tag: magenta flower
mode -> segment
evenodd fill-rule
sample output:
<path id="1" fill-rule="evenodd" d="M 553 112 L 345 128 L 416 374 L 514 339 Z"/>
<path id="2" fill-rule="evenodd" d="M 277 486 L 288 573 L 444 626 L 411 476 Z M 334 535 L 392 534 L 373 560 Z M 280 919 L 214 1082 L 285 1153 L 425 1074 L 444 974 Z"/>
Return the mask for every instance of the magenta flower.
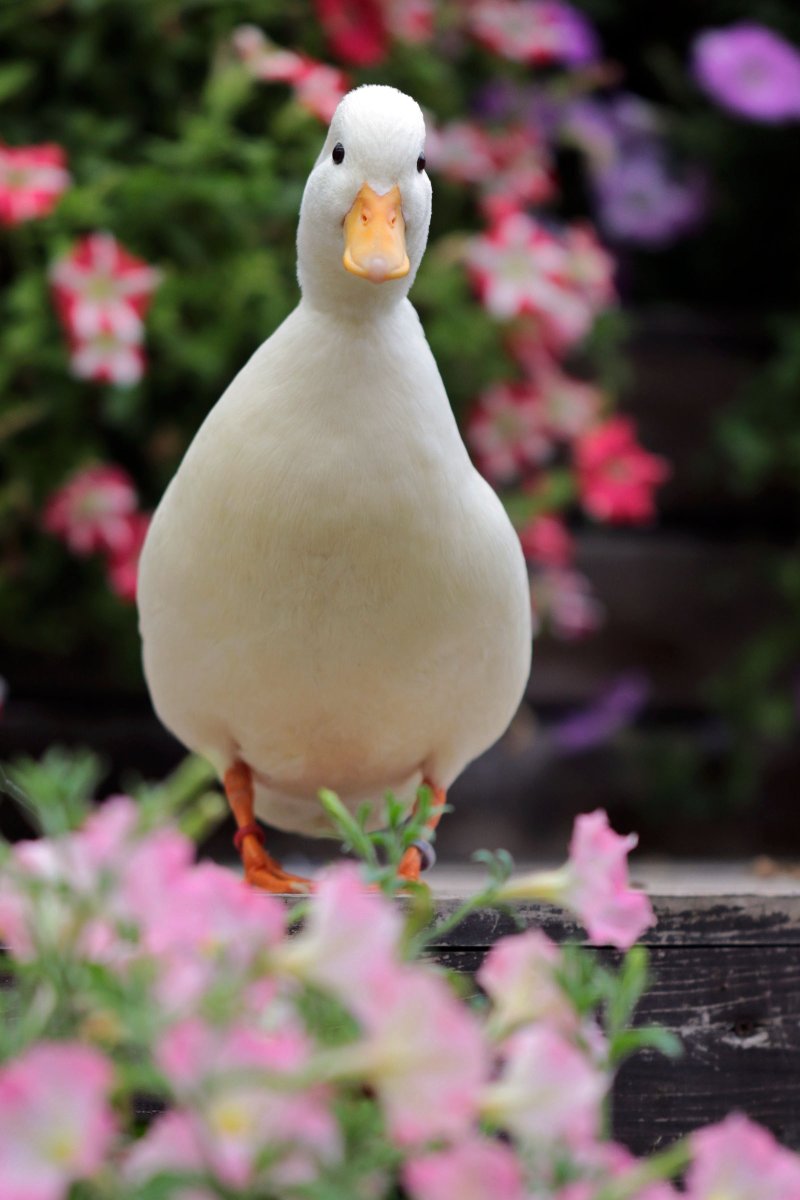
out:
<path id="1" fill-rule="evenodd" d="M 413 1200 L 484 1200 L 488 1197 L 495 1197 L 499 1200 L 524 1200 L 528 1193 L 524 1186 L 520 1162 L 510 1146 L 477 1136 L 452 1147 L 409 1160 L 405 1165 L 403 1176 L 405 1186 Z"/>
<path id="2" fill-rule="evenodd" d="M 574 541 L 561 518 L 550 514 L 543 514 L 528 522 L 519 532 L 519 537 L 526 559 L 542 565 L 559 568 L 566 568 L 571 562 L 575 553 Z"/>
<path id="3" fill-rule="evenodd" d="M 121 1164 L 121 1174 L 124 1181 L 140 1187 L 159 1174 L 200 1174 L 205 1168 L 203 1145 L 190 1115 L 182 1111 L 170 1110 L 152 1123 L 143 1137 L 134 1142 Z M 170 1189 L 170 1200 L 212 1200 L 219 1195 L 217 1190 L 191 1184 Z"/>
<path id="4" fill-rule="evenodd" d="M 597 520 L 619 523 L 639 523 L 651 519 L 655 513 L 654 490 L 669 477 L 670 471 L 667 461 L 644 450 L 637 442 L 633 422 L 617 415 L 591 430 L 576 442 L 575 455 L 581 501 L 585 510 Z"/>
<path id="5" fill-rule="evenodd" d="M 547 427 L 541 396 L 533 386 L 521 383 L 498 383 L 489 388 L 478 399 L 467 420 L 466 439 L 483 474 L 492 482 L 505 483 L 515 479 L 528 468 L 540 466 L 553 456 L 553 440 Z"/>
<path id="6" fill-rule="evenodd" d="M 691 1138 L 694 1157 L 687 1175 L 687 1191 L 689 1200 L 793 1200 L 800 1195 L 800 1157 L 780 1146 L 770 1132 L 735 1112 L 718 1124 L 699 1129 Z"/>
<path id="7" fill-rule="evenodd" d="M 599 1133 L 601 1121 L 601 1106 L 607 1087 L 605 1075 L 570 1041 L 547 1025 L 539 1024 L 514 1033 L 505 1043 L 504 1063 L 499 1078 L 486 1089 L 482 1103 L 482 1112 L 494 1124 L 508 1131 L 525 1144 L 532 1146 L 562 1142 L 579 1149 L 595 1140 Z"/>
<path id="8" fill-rule="evenodd" d="M 137 510 L 138 498 L 133 482 L 127 473 L 119 467 L 109 465 L 84 468 L 77 472 L 48 499 L 43 512 L 43 526 L 49 532 L 62 539 L 73 553 L 84 557 L 99 551 L 115 555 L 127 553 L 131 540 L 130 520 Z"/>
<path id="9" fill-rule="evenodd" d="M 656 247 L 665 246 L 694 229 L 701 221 L 707 208 L 707 181 L 699 171 L 684 172 L 680 175 L 669 169 L 662 153 L 646 150 L 636 154 L 624 154 L 595 177 L 595 190 L 598 207 L 597 218 L 606 234 L 617 241 Z"/>
<path id="10" fill-rule="evenodd" d="M 107 1098 L 112 1082 L 111 1064 L 96 1050 L 76 1043 L 41 1041 L 0 1068 L 0 1155 L 3 1200 L 65 1200 L 73 1181 L 93 1175 L 103 1164 L 117 1130 Z"/>
<path id="11" fill-rule="evenodd" d="M 700 85 L 718 104 L 736 114 L 755 121 L 777 123 L 800 118 L 800 52 L 771 29 L 753 22 L 742 22 L 723 29 L 709 30 L 698 36 L 693 45 L 693 72 Z"/>
<path id="12" fill-rule="evenodd" d="M 572 6 L 559 0 L 478 0 L 470 7 L 469 20 L 473 35 L 492 51 L 510 60 L 541 65 L 556 63 L 575 66 L 594 61 L 599 57 L 599 45 L 594 30 L 585 17 Z"/>
<path id="13" fill-rule="evenodd" d="M 52 144 L 13 147 L 0 143 L 0 224 L 11 226 L 46 215 L 53 209 L 71 181 L 66 168 L 66 155 L 60 146 Z"/>

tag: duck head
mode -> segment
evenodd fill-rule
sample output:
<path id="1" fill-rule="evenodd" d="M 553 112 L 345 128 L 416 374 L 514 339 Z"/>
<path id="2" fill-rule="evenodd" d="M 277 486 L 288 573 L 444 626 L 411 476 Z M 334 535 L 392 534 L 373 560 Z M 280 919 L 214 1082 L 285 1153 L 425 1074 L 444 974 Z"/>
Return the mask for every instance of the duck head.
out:
<path id="1" fill-rule="evenodd" d="M 431 211 L 431 185 L 425 170 L 423 114 L 415 101 L 392 87 L 367 84 L 347 94 L 337 107 L 324 145 L 307 182 L 301 206 L 298 233 L 298 278 L 305 298 L 311 305 L 361 317 L 394 305 L 406 296 L 425 250 Z"/>

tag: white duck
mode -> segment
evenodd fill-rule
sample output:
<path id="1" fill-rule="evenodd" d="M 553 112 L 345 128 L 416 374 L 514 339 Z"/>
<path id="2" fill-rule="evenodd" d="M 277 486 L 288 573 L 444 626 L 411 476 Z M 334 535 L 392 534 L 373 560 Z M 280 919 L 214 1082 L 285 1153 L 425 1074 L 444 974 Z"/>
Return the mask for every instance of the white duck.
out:
<path id="1" fill-rule="evenodd" d="M 298 230 L 299 305 L 245 365 L 203 423 L 154 516 L 140 562 L 138 599 L 146 676 L 157 713 L 182 742 L 215 763 L 238 825 L 237 842 L 250 883 L 278 892 L 307 890 L 308 882 L 288 874 L 266 852 L 255 814 L 275 827 L 322 837 L 333 833 L 317 793 L 322 786 L 334 789 L 351 811 L 368 800 L 379 825 L 387 789 L 411 806 L 423 780 L 433 788 L 439 803 L 464 766 L 501 736 L 518 706 L 529 672 L 531 633 L 527 575 L 518 539 L 496 495 L 470 463 L 419 319 L 407 296 L 426 246 L 432 189 L 425 171 L 423 116 L 416 102 L 389 86 L 363 86 L 342 99 L 304 191 Z M 418 878 L 425 851 L 423 845 L 406 852 L 401 874 Z"/>

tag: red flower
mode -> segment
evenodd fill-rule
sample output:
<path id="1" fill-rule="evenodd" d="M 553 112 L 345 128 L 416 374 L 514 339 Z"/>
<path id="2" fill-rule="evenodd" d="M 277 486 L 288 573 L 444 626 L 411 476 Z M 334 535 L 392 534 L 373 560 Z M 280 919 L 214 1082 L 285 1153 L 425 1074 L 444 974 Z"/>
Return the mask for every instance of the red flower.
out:
<path id="1" fill-rule="evenodd" d="M 112 589 L 121 599 L 131 602 L 135 602 L 139 560 L 144 542 L 151 519 L 151 514 L 136 511 L 127 517 L 127 540 L 125 546 L 116 553 L 110 556 L 108 562 L 108 580 Z"/>
<path id="2" fill-rule="evenodd" d="M 321 62 L 280 47 L 268 40 L 260 29 L 251 25 L 242 25 L 235 30 L 232 41 L 234 49 L 253 77 L 267 83 L 286 83 L 292 87 L 298 103 L 325 123 L 329 123 L 348 86 L 347 78 L 340 70 Z"/>
<path id="3" fill-rule="evenodd" d="M 317 13 L 333 52 L 344 61 L 362 66 L 372 65 L 383 60 L 387 52 L 389 37 L 382 5 L 376 0 L 314 0 Z"/>
<path id="4" fill-rule="evenodd" d="M 522 528 L 519 532 L 520 541 L 526 558 L 546 566 L 557 567 L 567 567 L 574 557 L 574 540 L 561 519 L 552 515 L 545 514 L 535 518 Z"/>
<path id="5" fill-rule="evenodd" d="M 109 233 L 97 232 L 84 237 L 53 265 L 50 275 L 57 311 L 68 333 L 76 339 L 81 340 L 102 333 L 113 333 L 128 341 L 139 331 L 153 292 L 160 282 L 160 273 L 141 259 L 131 254 Z"/>
<path id="6" fill-rule="evenodd" d="M 45 144 L 22 147 L 10 147 L 0 143 L 0 223 L 10 226 L 48 214 L 55 206 L 60 196 L 71 182 L 66 168 L 66 157 L 62 148 L 54 144 Z"/>
<path id="7" fill-rule="evenodd" d="M 125 471 L 115 465 L 89 467 L 78 471 L 47 500 L 43 515 L 44 528 L 64 541 L 73 553 L 83 557 L 99 550 L 113 555 L 127 553 L 131 538 L 130 521 L 136 510 L 137 494 L 133 482 Z"/>
<path id="8" fill-rule="evenodd" d="M 648 520 L 654 515 L 653 490 L 668 478 L 671 469 L 665 460 L 644 450 L 637 444 L 633 422 L 623 417 L 613 417 L 576 441 L 575 454 L 581 500 L 586 511 L 598 520 L 622 523 L 636 523 Z"/>

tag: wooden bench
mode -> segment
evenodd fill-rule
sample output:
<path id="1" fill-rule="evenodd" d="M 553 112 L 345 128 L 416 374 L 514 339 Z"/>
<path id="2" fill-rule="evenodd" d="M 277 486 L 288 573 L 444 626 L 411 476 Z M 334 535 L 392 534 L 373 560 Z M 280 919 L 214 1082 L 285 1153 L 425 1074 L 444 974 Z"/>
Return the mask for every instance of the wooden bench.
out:
<path id="1" fill-rule="evenodd" d="M 636 1015 L 642 1023 L 660 1023 L 678 1035 L 684 1045 L 684 1055 L 675 1061 L 643 1051 L 623 1067 L 614 1092 L 615 1135 L 637 1153 L 648 1152 L 736 1108 L 771 1129 L 783 1144 L 800 1151 L 800 879 L 784 873 L 760 878 L 749 864 L 718 865 L 706 862 L 672 864 L 636 863 L 633 877 L 648 888 L 659 922 L 641 939 L 650 951 L 652 984 Z M 474 971 L 493 942 L 514 928 L 509 918 L 488 910 L 473 914 L 434 948 L 439 961 L 465 973 Z M 440 866 L 430 876 L 439 915 L 445 916 L 475 887 L 478 877 L 474 870 Z M 522 904 L 516 911 L 526 926 L 538 926 L 557 940 L 582 940 L 582 932 L 553 909 L 543 904 Z"/>

